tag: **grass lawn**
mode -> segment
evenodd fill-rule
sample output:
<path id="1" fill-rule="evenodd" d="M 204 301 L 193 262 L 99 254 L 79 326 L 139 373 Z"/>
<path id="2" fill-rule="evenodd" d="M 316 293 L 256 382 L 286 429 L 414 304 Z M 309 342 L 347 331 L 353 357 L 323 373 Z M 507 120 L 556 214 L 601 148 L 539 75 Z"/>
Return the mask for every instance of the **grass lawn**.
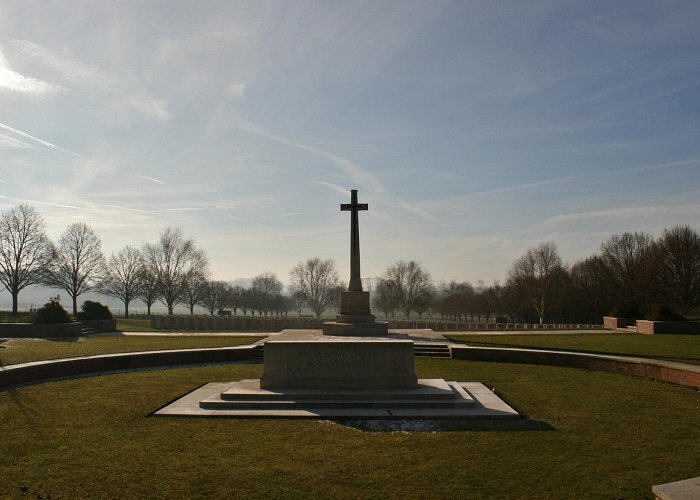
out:
<path id="1" fill-rule="evenodd" d="M 573 351 L 642 357 L 695 364 L 700 364 L 700 335 L 653 335 L 617 334 L 613 333 L 597 334 L 585 334 L 563 335 L 549 334 L 537 335 L 523 334 L 501 335 L 445 335 L 455 342 L 476 346 L 521 347 Z"/>
<path id="2" fill-rule="evenodd" d="M 434 433 L 372 433 L 326 421 L 162 418 L 147 416 L 159 407 L 206 382 L 260 377 L 262 365 L 246 364 L 136 372 L 47 383 L 0 392 L 0 426 L 3 435 L 0 450 L 0 497 L 50 497 L 147 498 L 159 497 L 434 498 L 651 498 L 651 485 L 699 476 L 700 436 L 700 393 L 691 389 L 620 375 L 554 367 L 445 360 L 417 359 L 418 377 L 483 382 L 530 419 L 550 423 L 552 430 L 510 431 L 458 431 Z"/>
<path id="3" fill-rule="evenodd" d="M 0 340 L 0 366 L 31 361 L 121 352 L 128 352 L 167 349 L 176 349 L 222 347 L 253 343 L 263 337 L 250 335 L 250 337 L 177 336 L 169 337 L 97 336 L 61 339 L 22 339 Z"/>

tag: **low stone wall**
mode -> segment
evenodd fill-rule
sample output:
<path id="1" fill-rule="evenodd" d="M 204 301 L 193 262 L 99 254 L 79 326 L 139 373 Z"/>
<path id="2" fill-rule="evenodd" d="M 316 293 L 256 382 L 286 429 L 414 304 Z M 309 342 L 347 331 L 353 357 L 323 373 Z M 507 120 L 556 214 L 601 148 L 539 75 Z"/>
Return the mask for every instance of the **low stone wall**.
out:
<path id="1" fill-rule="evenodd" d="M 534 364 L 577 368 L 623 374 L 672 383 L 689 387 L 700 389 L 700 366 L 638 358 L 630 358 L 580 353 L 519 349 L 459 346 L 451 346 L 452 358 L 477 361 Z"/>
<path id="2" fill-rule="evenodd" d="M 164 316 L 150 316 L 151 327 L 155 329 L 172 330 L 218 330 L 241 331 L 279 331 L 285 329 L 321 329 L 324 322 L 331 320 L 327 319 L 289 317 L 285 318 L 203 316 L 195 315 L 178 315 Z M 517 331 L 547 329 L 580 330 L 601 329 L 603 325 L 581 324 L 551 324 L 497 323 L 451 322 L 428 320 L 388 320 L 377 317 L 377 321 L 387 321 L 389 329 L 431 329 L 435 331 L 471 331 L 510 330 Z"/>
<path id="3" fill-rule="evenodd" d="M 166 330 L 217 330 L 240 331 L 279 331 L 285 329 L 321 329 L 325 319 L 307 318 L 276 318 L 208 316 L 178 315 L 164 316 L 150 316 L 151 328 Z"/>
<path id="4" fill-rule="evenodd" d="M 43 381 L 53 379 L 124 370 L 152 368 L 193 364 L 222 363 L 252 359 L 255 353 L 256 346 L 252 345 L 218 348 L 150 351 L 141 352 L 109 354 L 85 357 L 41 361 L 4 366 L 0 366 L 0 387 L 6 387 Z"/>
<path id="5" fill-rule="evenodd" d="M 6 387 L 39 382 L 52 379 L 134 369 L 161 368 L 172 366 L 195 364 L 220 363 L 248 360 L 254 358 L 258 345 L 248 345 L 234 347 L 155 351 L 109 354 L 86 357 L 31 362 L 0 367 L 0 387 Z M 677 384 L 700 390 L 700 366 L 646 359 L 568 352 L 489 347 L 476 347 L 451 345 L 453 359 L 494 362 L 534 364 L 577 368 L 623 374 Z"/>
<path id="6" fill-rule="evenodd" d="M 0 337 L 23 338 L 63 337 L 78 337 L 81 333 L 81 323 L 45 324 L 21 323 L 0 323 Z"/>
<path id="7" fill-rule="evenodd" d="M 516 323 L 494 323 L 456 322 L 428 320 L 388 320 L 389 329 L 431 329 L 435 331 L 483 331 L 496 330 L 500 331 L 511 330 L 515 331 L 550 330 L 582 330 L 601 329 L 603 325 L 583 324 L 538 324 Z"/>
<path id="8" fill-rule="evenodd" d="M 112 332 L 117 330 L 116 325 L 117 321 L 114 319 L 109 320 L 81 320 L 80 322 L 83 326 L 100 330 L 102 332 Z"/>
<path id="9" fill-rule="evenodd" d="M 637 320 L 636 323 L 637 329 L 637 333 L 646 334 L 700 334 L 700 321 L 659 321 Z"/>
<path id="10" fill-rule="evenodd" d="M 629 326 L 635 325 L 636 320 L 631 318 L 609 317 L 604 317 L 604 325 L 603 325 L 605 329 L 610 329 L 614 330 L 619 329 L 623 329 Z"/>

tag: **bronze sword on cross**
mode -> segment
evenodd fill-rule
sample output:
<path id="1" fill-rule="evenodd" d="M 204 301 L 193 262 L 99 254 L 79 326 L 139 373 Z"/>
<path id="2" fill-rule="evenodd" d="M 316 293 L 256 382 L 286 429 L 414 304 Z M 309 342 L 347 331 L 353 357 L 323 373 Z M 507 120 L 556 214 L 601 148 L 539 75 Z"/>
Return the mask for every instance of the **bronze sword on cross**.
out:
<path id="1" fill-rule="evenodd" d="M 368 203 L 361 204 L 357 202 L 357 190 L 351 190 L 351 203 L 340 205 L 341 211 L 351 211 L 351 236 L 350 259 L 350 279 L 348 291 L 363 291 L 361 280 L 360 265 L 359 223 L 358 216 L 358 211 L 364 211 L 368 210 Z"/>

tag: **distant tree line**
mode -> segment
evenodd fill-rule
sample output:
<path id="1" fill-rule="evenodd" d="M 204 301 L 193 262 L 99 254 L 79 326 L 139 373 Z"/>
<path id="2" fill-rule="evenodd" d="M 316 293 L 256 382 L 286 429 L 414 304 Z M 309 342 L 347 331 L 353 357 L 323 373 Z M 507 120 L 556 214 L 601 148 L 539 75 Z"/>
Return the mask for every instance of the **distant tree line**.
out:
<path id="1" fill-rule="evenodd" d="M 372 292 L 373 308 L 388 317 L 438 316 L 446 320 L 487 322 L 502 318 L 512 321 L 600 323 L 605 315 L 659 319 L 697 313 L 700 306 L 700 235 L 687 225 L 666 229 L 658 239 L 641 232 L 616 234 L 603 242 L 598 253 L 571 265 L 564 264 L 554 242 L 544 242 L 529 249 L 511 265 L 504 285 L 496 282 L 489 286 L 454 281 L 435 285 L 427 271 L 416 261 L 400 261 L 389 266 L 381 277 L 366 281 Z M 0 214 L 0 282 L 12 296 L 13 314 L 17 314 L 19 292 L 31 285 L 44 285 L 65 291 L 72 301 L 73 314 L 77 315 L 77 298 L 90 290 L 119 299 L 124 305 L 125 317 L 129 316 L 129 306 L 135 299 L 144 302 L 150 315 L 152 305 L 160 300 L 171 315 L 177 305 L 186 306 L 193 315 L 197 305 L 214 314 L 285 316 L 292 310 L 300 314 L 307 308 L 319 317 L 329 310 L 339 311 L 340 292 L 345 289 L 332 259 L 310 258 L 291 269 L 287 295 L 283 293 L 283 283 L 272 273 L 266 272 L 255 277 L 248 288 L 211 278 L 206 254 L 178 228 L 168 227 L 162 231 L 157 242 L 144 244 L 141 248 L 127 246 L 107 257 L 103 254 L 100 240 L 89 226 L 80 222 L 69 225 L 54 244 L 48 237 L 44 220 L 31 205 L 21 204 Z"/>
<path id="2" fill-rule="evenodd" d="M 569 265 L 564 265 L 554 242 L 545 242 L 529 249 L 511 265 L 504 286 L 497 282 L 490 286 L 451 282 L 433 286 L 428 273 L 415 262 L 400 262 L 389 267 L 375 286 L 374 307 L 392 318 L 398 311 L 407 318 L 412 314 L 439 314 L 442 318 L 463 321 L 489 321 L 499 316 L 512 321 L 569 323 L 573 322 L 600 323 L 604 315 L 656 319 L 671 319 L 698 313 L 700 306 L 700 235 L 689 226 L 677 226 L 666 230 L 658 239 L 639 231 L 613 235 L 601 245 L 599 253 Z"/>

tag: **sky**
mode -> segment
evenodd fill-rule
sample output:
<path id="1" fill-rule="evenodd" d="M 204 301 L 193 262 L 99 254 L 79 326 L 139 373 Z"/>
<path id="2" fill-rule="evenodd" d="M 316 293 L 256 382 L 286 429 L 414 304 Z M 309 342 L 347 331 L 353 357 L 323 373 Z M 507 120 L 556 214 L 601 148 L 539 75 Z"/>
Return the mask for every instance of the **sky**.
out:
<path id="1" fill-rule="evenodd" d="M 293 266 L 309 257 L 335 258 L 342 280 L 349 278 L 349 214 L 338 209 L 355 188 L 370 211 L 359 213 L 363 277 L 378 276 L 398 260 L 418 260 L 436 281 L 501 282 L 515 259 L 542 241 L 554 241 L 568 264 L 592 255 L 611 234 L 642 230 L 657 236 L 666 228 L 684 223 L 700 231 L 700 4 L 696 1 L 358 1 L 121 1 L 117 2 L 5 0 L 0 4 L 0 212 L 25 202 L 40 210 L 55 241 L 70 223 L 85 222 L 100 236 L 106 255 L 157 240 L 164 227 L 178 226 L 207 253 L 213 279 L 236 280 L 271 270 L 285 283 Z"/>

